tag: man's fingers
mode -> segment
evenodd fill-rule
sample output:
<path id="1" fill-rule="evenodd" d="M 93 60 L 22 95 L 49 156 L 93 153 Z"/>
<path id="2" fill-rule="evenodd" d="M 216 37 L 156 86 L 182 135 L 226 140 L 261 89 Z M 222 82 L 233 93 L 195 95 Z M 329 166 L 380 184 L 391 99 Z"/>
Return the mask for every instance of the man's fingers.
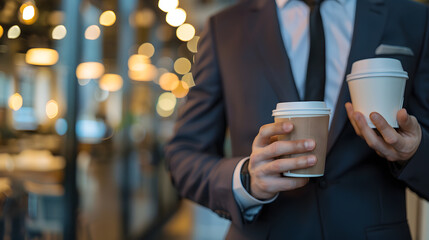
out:
<path id="1" fill-rule="evenodd" d="M 374 112 L 370 114 L 370 118 L 373 123 L 382 136 L 385 142 L 390 145 L 394 147 L 392 148 L 398 149 L 402 149 L 405 144 L 405 140 L 396 130 L 392 128 L 384 118 L 379 114 L 375 112 Z"/>
<path id="2" fill-rule="evenodd" d="M 357 126 L 356 122 L 353 117 L 353 114 L 354 110 L 352 104 L 349 102 L 348 101 L 345 105 L 345 106 L 347 113 L 349 119 L 355 131 L 358 136 L 362 136 L 361 135 L 359 128 Z"/>
<path id="3" fill-rule="evenodd" d="M 279 156 L 284 155 L 303 153 L 311 151 L 315 148 L 315 141 L 312 139 L 302 139 L 304 140 L 284 141 L 277 141 L 270 144 L 253 152 L 250 157 L 252 161 L 260 161 L 272 159 Z"/>
<path id="4" fill-rule="evenodd" d="M 392 155 L 392 151 L 397 152 L 392 148 L 394 147 L 389 146 L 381 137 L 376 134 L 374 130 L 369 127 L 362 113 L 358 112 L 354 112 L 353 116 L 361 132 L 363 137 L 368 145 L 368 146 L 386 156 L 386 157 Z"/>
<path id="5" fill-rule="evenodd" d="M 397 114 L 397 119 L 399 127 L 402 132 L 411 132 L 415 131 L 418 126 L 419 125 L 417 120 L 414 116 L 408 115 L 406 109 L 401 109 Z"/>
<path id="6" fill-rule="evenodd" d="M 312 155 L 305 155 L 307 156 L 302 156 L 294 158 L 290 158 L 280 159 L 274 160 L 264 165 L 264 166 L 260 168 L 264 175 L 272 175 L 277 176 L 282 173 L 285 172 L 292 170 L 301 169 L 307 168 L 315 165 L 317 161 L 316 156 Z"/>
<path id="7" fill-rule="evenodd" d="M 279 122 L 275 123 L 267 124 L 261 127 L 258 134 L 255 138 L 253 144 L 254 147 L 263 147 L 269 144 L 270 144 L 270 140 L 272 136 L 284 134 L 291 132 L 293 128 L 293 124 L 286 122 Z"/>

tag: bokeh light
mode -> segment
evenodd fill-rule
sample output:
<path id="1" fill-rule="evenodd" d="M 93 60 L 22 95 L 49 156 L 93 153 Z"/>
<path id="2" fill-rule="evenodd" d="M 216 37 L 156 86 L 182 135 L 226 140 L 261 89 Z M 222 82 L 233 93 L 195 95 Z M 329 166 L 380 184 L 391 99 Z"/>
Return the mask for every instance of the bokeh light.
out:
<path id="1" fill-rule="evenodd" d="M 55 129 L 57 133 L 57 134 L 62 136 L 62 135 L 66 134 L 68 126 L 68 125 L 66 120 L 62 118 L 58 118 L 60 119 L 57 119 L 55 125 Z"/>
<path id="2" fill-rule="evenodd" d="M 22 4 L 20 8 L 20 18 L 19 20 L 23 23 L 27 25 L 30 25 L 34 23 L 37 19 L 38 11 L 36 6 L 31 2 L 27 2 L 23 4 Z"/>
<path id="3" fill-rule="evenodd" d="M 128 66 L 129 70 L 134 71 L 143 71 L 147 64 L 150 64 L 150 60 L 147 56 L 138 54 L 131 55 L 128 61 Z"/>
<path id="4" fill-rule="evenodd" d="M 55 64 L 58 62 L 59 56 L 57 51 L 53 49 L 43 48 L 33 48 L 28 50 L 25 56 L 25 60 L 27 64 L 45 66 L 50 66 Z"/>
<path id="5" fill-rule="evenodd" d="M 9 107 L 13 110 L 15 111 L 19 110 L 22 106 L 23 104 L 23 100 L 22 96 L 18 93 L 15 93 L 9 98 L 8 103 Z"/>
<path id="6" fill-rule="evenodd" d="M 179 80 L 176 74 L 172 73 L 166 73 L 162 75 L 159 80 L 159 84 L 161 88 L 167 91 L 171 91 L 175 89 L 179 84 Z"/>
<path id="7" fill-rule="evenodd" d="M 176 31 L 176 36 L 182 41 L 190 41 L 195 35 L 195 29 L 191 24 L 185 23 L 178 27 Z"/>
<path id="8" fill-rule="evenodd" d="M 178 58 L 174 63 L 174 70 L 178 73 L 183 75 L 184 74 L 188 73 L 191 69 L 192 64 L 191 63 L 187 58 Z"/>
<path id="9" fill-rule="evenodd" d="M 179 4 L 179 1 L 177 0 L 159 0 L 158 5 L 158 6 L 161 10 L 165 12 L 169 12 L 177 8 Z"/>
<path id="10" fill-rule="evenodd" d="M 8 31 L 7 35 L 9 39 L 15 39 L 19 37 L 21 33 L 21 30 L 19 26 L 17 25 L 13 25 Z"/>
<path id="11" fill-rule="evenodd" d="M 170 25 L 174 27 L 177 27 L 181 25 L 185 22 L 186 18 L 186 11 L 180 8 L 176 8 L 176 9 L 169 11 L 166 16 L 166 22 Z"/>
<path id="12" fill-rule="evenodd" d="M 67 31 L 64 25 L 59 25 L 55 27 L 52 32 L 52 38 L 55 40 L 60 40 L 64 38 L 66 36 L 67 32 Z"/>
<path id="13" fill-rule="evenodd" d="M 176 97 L 172 93 L 168 92 L 165 92 L 160 95 L 158 99 L 158 104 L 161 109 L 165 111 L 169 111 L 175 108 L 177 101 Z"/>
<path id="14" fill-rule="evenodd" d="M 115 23 L 116 19 L 116 16 L 114 12 L 110 10 L 108 11 L 106 11 L 101 14 L 99 19 L 99 23 L 104 26 L 111 26 Z"/>
<path id="15" fill-rule="evenodd" d="M 128 73 L 130 79 L 137 81 L 151 81 L 155 79 L 157 75 L 158 72 L 156 67 L 154 65 L 150 64 L 144 64 L 142 69 L 140 70 L 134 71 L 130 70 Z"/>
<path id="16" fill-rule="evenodd" d="M 129 20 L 131 25 L 138 27 L 143 27 L 147 28 L 152 26 L 154 24 L 156 17 L 156 16 L 153 10 L 149 8 L 145 8 L 139 11 L 138 11 L 131 15 Z"/>
<path id="17" fill-rule="evenodd" d="M 98 62 L 85 62 L 79 64 L 76 70 L 76 75 L 78 79 L 97 79 L 101 77 L 104 73 L 105 69 L 103 64 Z"/>
<path id="18" fill-rule="evenodd" d="M 101 32 L 100 28 L 96 25 L 92 25 L 88 27 L 85 32 L 85 38 L 89 40 L 94 40 L 98 38 L 99 38 Z"/>
<path id="19" fill-rule="evenodd" d="M 100 88 L 106 91 L 114 92 L 119 90 L 122 88 L 123 84 L 123 80 L 121 76 L 117 74 L 104 74 L 99 81 L 99 84 Z"/>
<path id="20" fill-rule="evenodd" d="M 159 104 L 156 105 L 156 110 L 159 116 L 166 118 L 166 117 L 170 117 L 174 112 L 174 108 L 170 110 L 166 111 L 161 108 Z"/>
<path id="21" fill-rule="evenodd" d="M 154 46 L 150 43 L 143 43 L 138 49 L 138 54 L 146 56 L 149 58 L 153 56 L 155 51 L 155 50 Z"/>
<path id="22" fill-rule="evenodd" d="M 91 80 L 92 79 L 78 79 L 78 83 L 80 86 L 84 86 L 88 84 Z"/>
<path id="23" fill-rule="evenodd" d="M 4 30 L 2 26 L 0 24 L 0 38 L 3 36 Z"/>
<path id="24" fill-rule="evenodd" d="M 197 51 L 198 42 L 200 38 L 199 36 L 194 36 L 191 40 L 187 42 L 187 47 L 189 51 L 193 53 L 197 53 L 198 49 Z"/>
<path id="25" fill-rule="evenodd" d="M 188 73 L 186 74 L 182 77 L 181 81 L 185 82 L 190 89 L 192 87 L 196 85 L 195 84 L 192 74 L 192 73 Z"/>
<path id="26" fill-rule="evenodd" d="M 188 93 L 189 91 L 189 87 L 186 82 L 180 81 L 178 85 L 172 92 L 177 98 L 181 98 L 185 97 Z"/>
<path id="27" fill-rule="evenodd" d="M 54 100 L 49 100 L 46 105 L 46 115 L 51 119 L 55 118 L 58 114 L 59 108 L 58 103 Z"/>

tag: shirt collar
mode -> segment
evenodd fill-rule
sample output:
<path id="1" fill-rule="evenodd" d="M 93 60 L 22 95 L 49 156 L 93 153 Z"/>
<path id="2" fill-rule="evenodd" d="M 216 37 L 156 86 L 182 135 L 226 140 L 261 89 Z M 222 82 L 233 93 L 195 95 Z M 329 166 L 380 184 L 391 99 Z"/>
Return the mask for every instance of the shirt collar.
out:
<path id="1" fill-rule="evenodd" d="M 275 0 L 278 8 L 281 9 L 289 2 L 293 0 Z M 338 2 L 343 5 L 345 5 L 347 1 L 350 1 L 348 0 L 335 0 Z"/>

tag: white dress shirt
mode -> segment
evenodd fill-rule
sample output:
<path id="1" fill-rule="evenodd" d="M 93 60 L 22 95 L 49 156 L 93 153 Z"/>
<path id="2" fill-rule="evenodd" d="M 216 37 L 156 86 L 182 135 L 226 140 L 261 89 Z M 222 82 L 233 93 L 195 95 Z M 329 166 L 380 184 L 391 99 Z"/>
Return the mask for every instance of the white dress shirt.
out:
<path id="1" fill-rule="evenodd" d="M 326 56 L 326 77 L 325 96 L 324 100 L 326 103 L 327 107 L 331 109 L 331 121 L 334 114 L 335 108 L 340 90 L 344 77 L 346 66 L 350 50 L 354 24 L 356 4 L 356 0 L 324 0 L 321 5 L 321 14 L 324 28 Z M 283 40 L 289 58 L 294 79 L 300 98 L 304 99 L 305 84 L 310 44 L 309 21 L 309 16 L 310 10 L 306 3 L 301 0 L 276 0 L 279 22 Z M 235 198 L 242 212 L 245 219 L 252 220 L 260 210 L 262 205 L 274 201 L 276 197 L 267 201 L 261 201 L 251 196 L 244 188 L 240 179 L 240 173 L 241 167 L 247 158 L 239 162 L 235 169 L 233 177 L 233 190 Z"/>

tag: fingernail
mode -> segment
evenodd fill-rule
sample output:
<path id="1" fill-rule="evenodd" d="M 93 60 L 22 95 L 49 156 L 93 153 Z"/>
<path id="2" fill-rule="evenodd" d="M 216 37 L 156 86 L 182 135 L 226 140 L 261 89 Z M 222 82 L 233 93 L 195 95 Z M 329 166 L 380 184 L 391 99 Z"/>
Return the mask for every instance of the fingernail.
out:
<path id="1" fill-rule="evenodd" d="M 292 126 L 293 125 L 289 123 L 285 123 L 283 124 L 283 128 L 286 132 L 287 131 L 291 130 Z"/>
<path id="2" fill-rule="evenodd" d="M 307 160 L 309 161 L 307 162 L 311 165 L 314 165 L 316 163 L 316 159 L 315 156 L 309 156 Z"/>
<path id="3" fill-rule="evenodd" d="M 313 149 L 315 145 L 314 141 L 310 140 L 306 141 L 304 143 L 305 148 L 309 150 Z"/>
<path id="4" fill-rule="evenodd" d="M 379 115 L 375 113 L 371 113 L 373 114 L 370 114 L 371 119 L 377 121 L 380 119 Z"/>

